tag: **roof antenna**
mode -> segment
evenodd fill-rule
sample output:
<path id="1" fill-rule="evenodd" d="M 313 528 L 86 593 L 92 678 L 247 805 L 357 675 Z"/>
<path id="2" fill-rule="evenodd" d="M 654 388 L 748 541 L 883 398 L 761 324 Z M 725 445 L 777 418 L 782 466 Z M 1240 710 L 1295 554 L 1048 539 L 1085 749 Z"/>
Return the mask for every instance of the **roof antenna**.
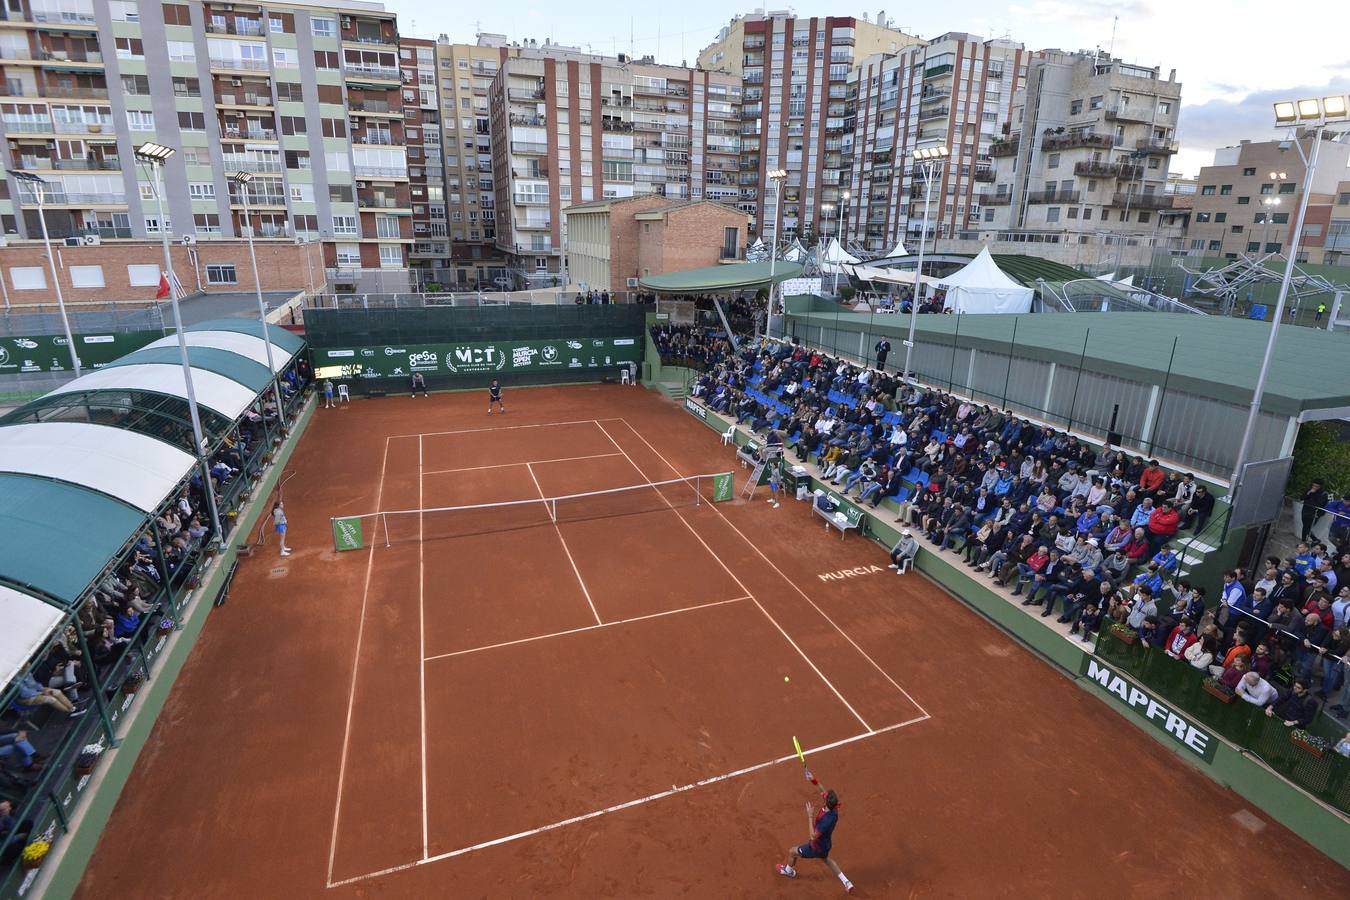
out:
<path id="1" fill-rule="evenodd" d="M 1113 17 L 1113 24 L 1108 54 L 1114 60 L 1114 45 L 1116 37 L 1116 33 L 1118 22 L 1118 16 Z"/>

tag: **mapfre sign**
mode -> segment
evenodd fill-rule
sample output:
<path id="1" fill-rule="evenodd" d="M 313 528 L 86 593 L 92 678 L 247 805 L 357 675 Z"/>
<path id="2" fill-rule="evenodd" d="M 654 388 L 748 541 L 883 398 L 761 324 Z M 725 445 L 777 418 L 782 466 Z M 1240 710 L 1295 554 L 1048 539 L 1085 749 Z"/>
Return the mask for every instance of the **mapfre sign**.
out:
<path id="1" fill-rule="evenodd" d="M 1085 657 L 1080 673 L 1094 681 L 1103 689 L 1117 698 L 1129 709 L 1192 753 L 1207 762 L 1212 762 L 1216 751 L 1217 738 L 1178 713 L 1169 706 L 1090 655 Z"/>

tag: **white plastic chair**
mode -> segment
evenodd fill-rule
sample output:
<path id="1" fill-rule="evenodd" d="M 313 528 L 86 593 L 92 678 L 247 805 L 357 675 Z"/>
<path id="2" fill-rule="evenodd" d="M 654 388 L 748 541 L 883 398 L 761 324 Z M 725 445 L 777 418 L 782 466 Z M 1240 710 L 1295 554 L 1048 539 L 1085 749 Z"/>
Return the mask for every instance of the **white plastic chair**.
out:
<path id="1" fill-rule="evenodd" d="M 631 384 L 632 382 L 629 368 L 625 367 L 621 371 L 621 384 Z"/>
<path id="2" fill-rule="evenodd" d="M 721 435 L 721 439 L 724 446 L 730 445 L 734 443 L 735 429 L 734 425 L 728 428 L 726 432 Z"/>
<path id="3" fill-rule="evenodd" d="M 349 387 L 345 384 L 340 384 L 338 387 L 338 401 L 340 402 L 345 401 L 350 403 Z"/>

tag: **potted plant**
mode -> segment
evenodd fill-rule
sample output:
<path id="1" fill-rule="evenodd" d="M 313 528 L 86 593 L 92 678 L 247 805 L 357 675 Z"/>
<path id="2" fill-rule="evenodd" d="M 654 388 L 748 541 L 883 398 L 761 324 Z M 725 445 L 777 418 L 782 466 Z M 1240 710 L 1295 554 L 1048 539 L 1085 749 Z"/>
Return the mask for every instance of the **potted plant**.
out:
<path id="1" fill-rule="evenodd" d="M 122 685 L 122 693 L 125 695 L 134 695 L 138 691 L 144 680 L 144 674 L 139 669 L 128 674 Z"/>
<path id="2" fill-rule="evenodd" d="M 1115 638 L 1128 645 L 1132 645 L 1136 643 L 1138 639 L 1138 635 L 1136 631 L 1124 623 L 1117 622 L 1111 626 L 1110 631 Z"/>
<path id="3" fill-rule="evenodd" d="M 1290 742 L 1317 758 L 1321 758 L 1329 747 L 1329 742 L 1323 737 L 1313 734 L 1305 729 L 1297 728 L 1290 733 Z"/>
<path id="4" fill-rule="evenodd" d="M 101 744 L 87 744 L 81 751 L 75 762 L 75 771 L 78 776 L 82 777 L 89 776 L 104 751 Z"/>
<path id="5" fill-rule="evenodd" d="M 1233 702 L 1236 696 L 1235 692 L 1230 688 L 1220 683 L 1213 677 L 1209 677 L 1203 681 L 1202 686 L 1205 691 L 1223 703 L 1228 704 Z"/>
<path id="6" fill-rule="evenodd" d="M 176 628 L 176 621 L 166 616 L 161 618 L 157 625 L 157 630 L 160 635 L 166 635 L 170 633 Z"/>
<path id="7" fill-rule="evenodd" d="M 41 865 L 51 848 L 50 842 L 42 840 L 35 840 L 25 846 L 21 855 L 21 863 L 23 868 L 27 870 L 36 869 Z"/>

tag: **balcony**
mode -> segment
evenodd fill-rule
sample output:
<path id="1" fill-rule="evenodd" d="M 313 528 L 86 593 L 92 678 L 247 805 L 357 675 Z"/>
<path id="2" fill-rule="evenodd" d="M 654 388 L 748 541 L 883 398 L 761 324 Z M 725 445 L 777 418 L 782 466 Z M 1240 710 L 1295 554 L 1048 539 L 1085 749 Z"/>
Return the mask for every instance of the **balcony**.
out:
<path id="1" fill-rule="evenodd" d="M 1016 139 L 1011 140 L 997 141 L 993 142 L 989 149 L 989 155 L 994 158 L 1015 156 L 1019 151 L 1020 141 Z"/>
<path id="2" fill-rule="evenodd" d="M 57 119 L 52 127 L 43 130 L 52 131 L 59 134 L 102 134 L 107 133 L 111 139 L 114 133 L 114 129 L 110 120 L 105 122 L 63 121 Z"/>
<path id="3" fill-rule="evenodd" d="M 539 206 L 547 206 L 550 202 L 550 196 L 533 193 L 524 194 L 516 192 L 513 196 L 513 202 L 518 205 Z"/>
<path id="4" fill-rule="evenodd" d="M 508 99 L 515 101 L 527 102 L 543 100 L 545 96 L 545 92 L 542 86 L 534 89 L 514 88 L 508 88 Z"/>
<path id="5" fill-rule="evenodd" d="M 274 105 L 270 93 L 261 94 L 252 92 L 245 93 L 241 92 L 219 93 L 216 98 L 216 105 L 233 106 L 265 107 L 269 108 Z"/>
<path id="6" fill-rule="evenodd" d="M 126 194 L 100 193 L 71 193 L 63 191 L 57 191 L 49 188 L 44 191 L 44 204 L 50 205 L 91 206 L 114 205 L 126 205 Z M 31 192 L 23 191 L 20 198 L 22 205 L 33 206 Z"/>
<path id="7" fill-rule="evenodd" d="M 1006 192 L 1002 193 L 985 193 L 976 194 L 977 203 L 981 206 L 1005 206 L 1011 204 L 1012 195 Z"/>
<path id="8" fill-rule="evenodd" d="M 1074 164 L 1074 174 L 1082 176 L 1134 180 L 1142 176 L 1143 170 L 1140 166 L 1125 163 L 1110 163 L 1098 161 L 1081 161 Z"/>
<path id="9" fill-rule="evenodd" d="M 1027 202 L 1035 204 L 1062 203 L 1075 203 L 1080 201 L 1080 192 L 1075 190 L 1044 190 L 1029 192 L 1027 196 Z"/>
<path id="10" fill-rule="evenodd" d="M 948 74 L 953 71 L 953 64 L 943 64 L 925 70 L 923 77 L 926 79 L 940 77 Z"/>
<path id="11" fill-rule="evenodd" d="M 261 22 L 256 20 L 242 19 L 236 18 L 231 22 L 220 24 L 208 23 L 205 28 L 206 32 L 212 34 L 226 34 L 253 37 L 262 37 L 264 32 Z"/>
<path id="12" fill-rule="evenodd" d="M 921 99 L 921 103 L 927 103 L 932 101 L 946 98 L 951 96 L 953 90 L 949 87 L 929 87 L 922 92 Z"/>
<path id="13" fill-rule="evenodd" d="M 1113 195 L 1112 206 L 1124 209 L 1128 204 L 1129 208 L 1144 210 L 1160 210 L 1172 208 L 1174 197 L 1168 194 L 1130 193 L 1117 192 Z"/>
<path id="14" fill-rule="evenodd" d="M 355 63 L 344 61 L 343 70 L 346 76 L 359 79 L 364 78 L 397 81 L 401 80 L 399 69 L 395 67 Z"/>
<path id="15" fill-rule="evenodd" d="M 1052 151 L 1087 147 L 1105 149 L 1112 149 L 1115 145 L 1114 136 L 1092 132 L 1078 132 L 1063 134 L 1048 134 L 1043 137 L 1041 146 L 1043 150 Z"/>
<path id="16" fill-rule="evenodd" d="M 358 178 L 407 178 L 408 174 L 406 168 L 359 165 L 353 167 L 354 175 Z"/>
<path id="17" fill-rule="evenodd" d="M 1139 107 L 1132 107 L 1122 104 L 1105 111 L 1105 120 L 1110 121 L 1115 121 L 1145 123 L 1151 122 L 1153 117 L 1151 109 Z"/>
<path id="18" fill-rule="evenodd" d="M 266 128 L 227 126 L 223 130 L 224 136 L 228 138 L 248 140 L 268 140 L 273 141 L 277 139 L 277 133 L 274 129 Z"/>
<path id="19" fill-rule="evenodd" d="M 106 239 L 129 239 L 133 237 L 130 227 L 104 226 L 82 226 L 76 233 L 80 235 L 96 236 Z"/>
<path id="20" fill-rule="evenodd" d="M 543 143 L 516 141 L 510 143 L 511 152 L 521 154 L 545 154 L 549 151 L 547 145 Z"/>
<path id="21" fill-rule="evenodd" d="M 348 109 L 354 112 L 377 113 L 396 113 L 401 111 L 394 108 L 387 100 L 369 99 L 354 99 L 349 100 Z"/>
<path id="22" fill-rule="evenodd" d="M 995 172 L 992 168 L 984 167 L 977 167 L 973 174 L 974 181 L 984 183 L 993 183 L 995 180 Z"/>
<path id="23" fill-rule="evenodd" d="M 72 171 L 116 171 L 121 169 L 121 161 L 117 158 L 107 158 L 101 159 L 90 157 L 79 159 L 67 159 L 43 157 L 23 156 L 20 162 L 21 168 L 37 170 Z"/>
<path id="24" fill-rule="evenodd" d="M 252 174 L 279 174 L 284 170 L 280 158 L 273 159 L 226 153 L 223 157 L 224 170 L 230 173 L 240 171 L 248 172 Z"/>
<path id="25" fill-rule="evenodd" d="M 920 110 L 919 120 L 922 121 L 947 117 L 950 112 L 950 106 L 941 106 L 928 108 Z"/>
<path id="26" fill-rule="evenodd" d="M 383 196 L 373 196 L 369 197 L 358 197 L 358 207 L 362 209 L 385 209 L 387 210 L 409 208 L 409 203 L 394 198 Z"/>
<path id="27" fill-rule="evenodd" d="M 43 91 L 43 95 L 52 99 L 83 99 L 106 100 L 110 97 L 107 87 L 80 86 L 72 87 L 50 86 Z"/>
<path id="28" fill-rule="evenodd" d="M 214 69 L 259 71 L 263 72 L 270 71 L 271 66 L 267 60 L 261 59 L 225 58 L 212 56 L 209 61 L 210 67 Z"/>
<path id="29" fill-rule="evenodd" d="M 286 207 L 286 197 L 282 194 L 267 194 L 251 191 L 247 196 L 248 206 L 253 207 Z M 239 192 L 230 192 L 230 205 L 240 206 L 244 205 L 244 198 Z"/>
<path id="30" fill-rule="evenodd" d="M 551 227 L 551 218 L 546 217 L 541 219 L 528 219 L 524 221 L 517 221 L 513 224 L 517 230 L 549 230 Z"/>
<path id="31" fill-rule="evenodd" d="M 1178 142 L 1166 140 L 1144 139 L 1136 142 L 1136 147 L 1138 151 L 1157 154 L 1174 154 L 1178 152 L 1179 148 Z"/>
<path id="32" fill-rule="evenodd" d="M 627 133 L 633 131 L 633 122 L 627 121 L 604 118 L 601 123 L 602 130 L 606 132 Z"/>
<path id="33" fill-rule="evenodd" d="M 358 134 L 352 134 L 352 143 L 357 144 L 379 146 L 392 146 L 398 143 L 389 132 L 378 131 L 368 131 L 364 135 Z"/>

